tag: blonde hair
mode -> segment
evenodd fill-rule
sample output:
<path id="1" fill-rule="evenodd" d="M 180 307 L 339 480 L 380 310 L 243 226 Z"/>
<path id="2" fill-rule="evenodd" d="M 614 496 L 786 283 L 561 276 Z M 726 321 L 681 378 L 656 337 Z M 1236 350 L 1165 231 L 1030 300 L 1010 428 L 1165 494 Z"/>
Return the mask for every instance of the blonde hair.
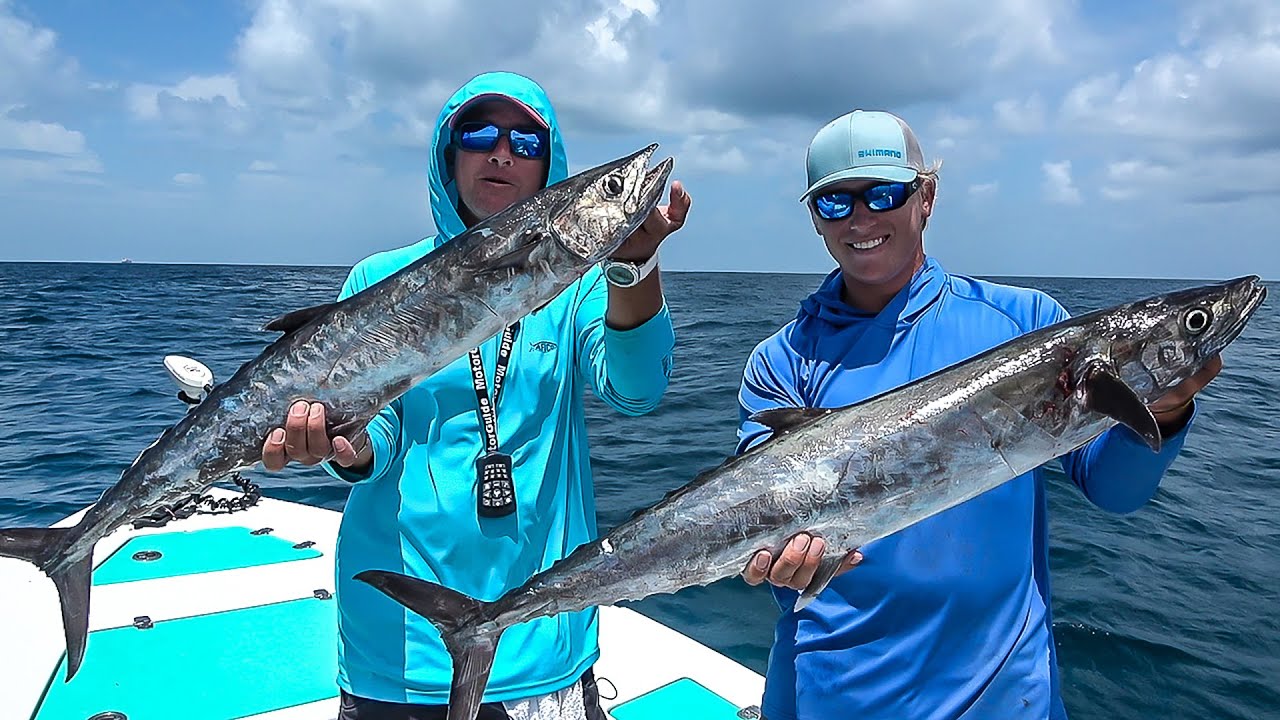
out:
<path id="1" fill-rule="evenodd" d="M 922 186 L 927 185 L 932 186 L 933 197 L 935 204 L 937 197 L 939 172 L 943 164 L 940 159 L 933 159 L 923 170 L 917 171 L 918 178 L 923 180 Z M 922 221 L 921 230 L 927 228 L 929 218 L 925 217 Z"/>
<path id="2" fill-rule="evenodd" d="M 923 178 L 933 184 L 936 193 L 938 183 L 939 173 L 944 161 L 936 159 L 929 163 L 926 167 L 918 172 L 918 176 Z"/>

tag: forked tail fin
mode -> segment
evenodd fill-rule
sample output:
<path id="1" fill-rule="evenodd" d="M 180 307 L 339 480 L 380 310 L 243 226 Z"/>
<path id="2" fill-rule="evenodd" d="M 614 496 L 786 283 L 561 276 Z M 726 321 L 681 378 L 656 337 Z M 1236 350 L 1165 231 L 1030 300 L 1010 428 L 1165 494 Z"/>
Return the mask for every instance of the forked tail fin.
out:
<path id="1" fill-rule="evenodd" d="M 67 537 L 75 528 L 15 528 L 0 531 L 0 556 L 22 559 L 38 566 L 55 584 L 59 598 L 66 642 L 67 662 L 66 681 L 70 681 L 78 671 L 83 660 L 87 643 L 92 554 L 68 564 L 61 550 Z"/>
<path id="2" fill-rule="evenodd" d="M 443 586 L 389 571 L 369 570 L 357 574 L 354 578 L 371 585 L 433 623 L 441 633 L 442 639 L 452 659 L 453 671 L 449 701 L 448 720 L 476 720 L 500 637 L 504 629 L 494 627 L 488 617 L 492 604 L 480 601 Z"/>

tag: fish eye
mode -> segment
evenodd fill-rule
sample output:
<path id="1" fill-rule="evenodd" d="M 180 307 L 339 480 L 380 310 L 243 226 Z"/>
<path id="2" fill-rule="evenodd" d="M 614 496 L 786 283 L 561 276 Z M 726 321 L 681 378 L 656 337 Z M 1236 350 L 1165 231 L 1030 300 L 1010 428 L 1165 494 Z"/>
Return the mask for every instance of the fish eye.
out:
<path id="1" fill-rule="evenodd" d="M 1183 329 L 1190 335 L 1198 335 L 1205 331 L 1209 326 L 1212 321 L 1212 314 L 1208 309 L 1201 307 L 1196 307 L 1190 309 L 1184 313 L 1182 320 Z"/>
<path id="2" fill-rule="evenodd" d="M 624 184 L 620 175 L 616 173 L 604 177 L 603 188 L 607 196 L 612 197 L 616 197 L 622 194 Z"/>

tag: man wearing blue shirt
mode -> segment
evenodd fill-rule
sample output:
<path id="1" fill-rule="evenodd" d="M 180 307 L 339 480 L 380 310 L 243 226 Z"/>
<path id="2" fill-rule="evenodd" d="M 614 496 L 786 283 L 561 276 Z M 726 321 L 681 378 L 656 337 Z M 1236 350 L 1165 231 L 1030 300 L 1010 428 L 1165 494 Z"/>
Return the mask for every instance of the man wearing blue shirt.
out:
<path id="1" fill-rule="evenodd" d="M 796 613 L 790 610 L 826 550 L 822 539 L 801 534 L 775 559 L 761 551 L 742 574 L 751 585 L 768 579 L 782 611 L 768 667 L 762 713 L 769 720 L 834 718 L 893 719 L 1066 718 L 1060 695 L 1051 621 L 1045 479 L 1042 468 L 847 555 L 842 571 L 812 603 Z M 796 318 L 758 345 L 747 360 L 740 395 L 739 453 L 768 438 L 769 429 L 748 419 L 752 413 L 776 407 L 837 407 L 857 402 L 964 360 L 1012 338 L 1069 317 L 1065 309 L 1043 292 L 991 283 L 949 273 L 923 250 L 923 231 L 934 206 L 938 167 L 925 165 L 920 145 L 908 124 L 893 114 L 858 110 L 839 117 L 818 131 L 807 152 L 808 188 L 802 198 L 837 267 L 801 305 Z M 1149 500 L 1182 446 L 1195 409 L 1192 397 L 1221 370 L 1218 359 L 1150 406 L 1166 439 L 1156 454 L 1130 428 L 1118 426 L 1061 459 L 1067 475 L 1092 503 L 1113 513 L 1133 512 Z"/>
<path id="2" fill-rule="evenodd" d="M 513 337 L 495 336 L 478 348 L 478 358 L 460 358 L 390 403 L 357 438 L 326 437 L 323 406 L 297 403 L 284 426 L 267 436 L 263 464 L 275 471 L 291 460 L 310 465 L 321 463 L 329 474 L 353 483 L 339 532 L 336 554 L 341 720 L 420 720 L 445 717 L 453 664 L 432 624 L 353 576 L 367 569 L 393 570 L 432 581 L 480 599 L 493 600 L 597 535 L 595 504 L 582 402 L 587 387 L 615 410 L 634 416 L 655 408 L 669 381 L 674 335 L 656 266 L 658 244 L 684 222 L 691 201 L 678 182 L 672 184 L 670 204 L 656 209 L 616 253 L 617 285 L 596 267 L 545 306 L 522 319 Z M 541 86 L 512 73 L 486 73 L 462 86 L 441 110 L 432 140 L 429 168 L 431 207 L 438 233 L 415 244 L 375 254 L 353 267 L 338 298 L 357 293 L 414 261 L 489 216 L 568 176 L 567 159 L 555 112 Z M 484 720 L 517 717 L 529 720 L 603 719 L 590 668 L 599 655 L 595 609 L 531 621 L 507 630 L 499 645 L 480 716 Z M 512 456 L 514 495 L 511 503 L 481 506 L 476 461 L 486 454 L 486 436 L 471 375 L 477 361 L 493 394 L 500 452 Z M 492 390 L 499 343 L 511 342 L 510 360 L 498 395 Z"/>

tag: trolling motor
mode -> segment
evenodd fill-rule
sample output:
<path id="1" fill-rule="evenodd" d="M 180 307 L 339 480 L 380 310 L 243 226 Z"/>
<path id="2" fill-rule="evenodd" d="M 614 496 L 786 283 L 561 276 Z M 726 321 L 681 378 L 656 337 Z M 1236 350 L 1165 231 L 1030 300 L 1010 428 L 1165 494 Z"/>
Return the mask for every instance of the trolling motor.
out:
<path id="1" fill-rule="evenodd" d="M 238 472 L 234 472 L 229 479 L 243 492 L 241 496 L 230 498 L 218 498 L 208 494 L 196 494 L 170 507 L 162 507 L 153 514 L 139 518 L 133 522 L 135 527 L 160 527 L 175 519 L 184 519 L 194 514 L 218 514 L 245 510 L 257 503 L 261 496 L 259 487 L 246 479 Z M 171 379 L 178 388 L 177 398 L 187 406 L 188 412 L 201 403 L 206 395 L 213 389 L 214 374 L 207 366 L 194 359 L 178 355 L 167 355 L 164 359 L 164 365 Z"/>
<path id="2" fill-rule="evenodd" d="M 203 398 L 213 387 L 213 375 L 207 366 L 193 359 L 178 355 L 167 355 L 164 359 L 164 365 L 174 383 L 178 386 L 179 390 L 177 396 L 183 402 L 191 406 L 199 404 Z"/>

